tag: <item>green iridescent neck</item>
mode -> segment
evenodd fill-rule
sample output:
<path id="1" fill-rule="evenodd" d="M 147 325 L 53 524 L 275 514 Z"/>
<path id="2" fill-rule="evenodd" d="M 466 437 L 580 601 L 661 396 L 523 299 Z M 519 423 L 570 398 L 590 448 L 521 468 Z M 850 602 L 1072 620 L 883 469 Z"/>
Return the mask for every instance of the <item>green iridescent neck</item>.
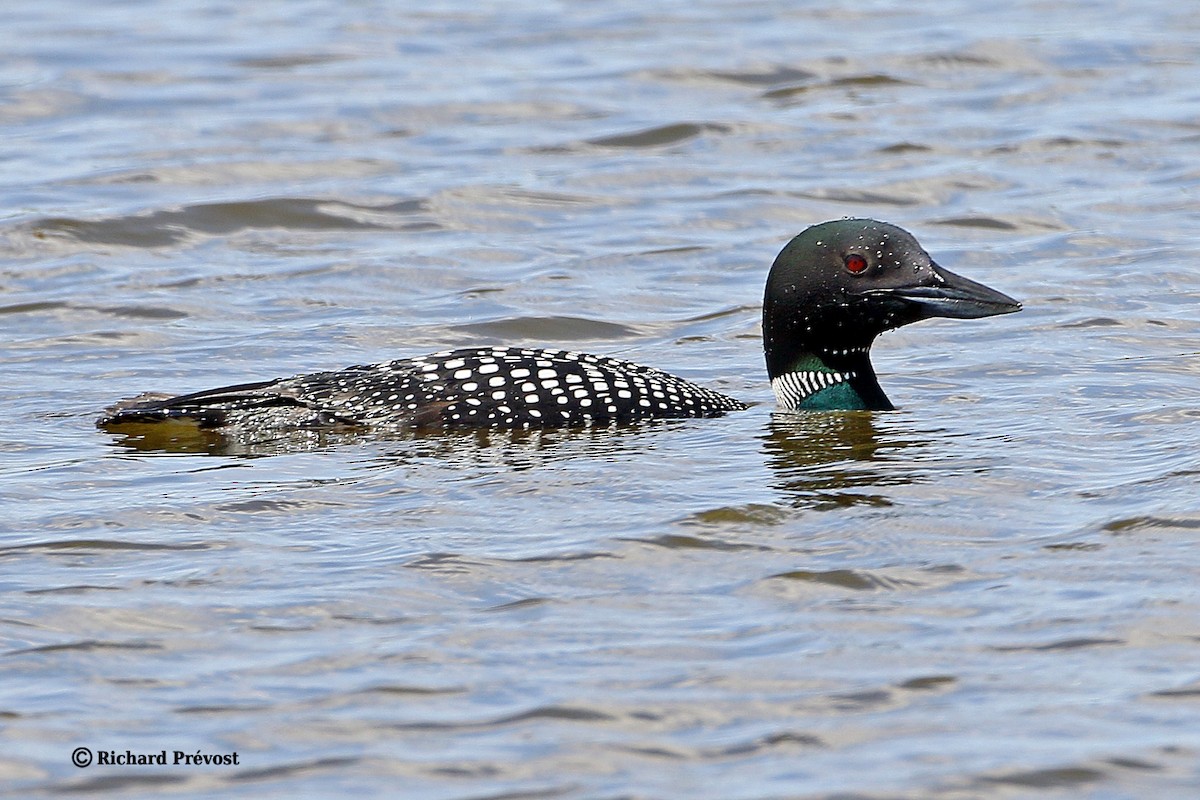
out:
<path id="1" fill-rule="evenodd" d="M 849 410 L 867 410 L 868 406 L 854 389 L 851 383 L 846 382 L 836 384 L 822 389 L 804 399 L 796 407 L 801 410 L 826 411 Z"/>

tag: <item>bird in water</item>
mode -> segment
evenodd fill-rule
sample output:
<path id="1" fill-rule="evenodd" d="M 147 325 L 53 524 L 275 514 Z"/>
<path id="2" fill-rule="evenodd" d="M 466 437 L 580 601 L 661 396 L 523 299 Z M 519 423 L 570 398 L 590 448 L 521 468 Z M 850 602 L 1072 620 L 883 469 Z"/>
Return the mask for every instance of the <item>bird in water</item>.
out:
<path id="1" fill-rule="evenodd" d="M 564 350 L 496 346 L 450 350 L 424 356 L 219 388 L 183 395 L 147 394 L 115 404 L 96 424 L 117 432 L 128 426 L 175 422 L 220 432 L 444 427 L 513 428 L 584 426 L 656 418 L 713 417 L 748 408 L 741 401 L 650 367 L 618 359 Z M 932 317 L 975 318 L 1015 312 L 1022 306 L 1009 296 L 940 267 L 906 230 L 871 219 L 846 219 L 814 225 L 792 239 L 778 255 L 768 276 L 763 303 L 763 332 L 767 371 L 779 407 L 788 410 L 893 410 L 878 382 L 868 352 L 881 332 Z"/>

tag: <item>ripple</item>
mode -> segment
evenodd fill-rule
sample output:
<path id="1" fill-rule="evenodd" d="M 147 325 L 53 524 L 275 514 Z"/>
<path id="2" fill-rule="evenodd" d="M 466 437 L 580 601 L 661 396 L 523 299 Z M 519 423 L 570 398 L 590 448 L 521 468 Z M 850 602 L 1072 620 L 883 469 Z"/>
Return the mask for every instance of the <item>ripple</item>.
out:
<path id="1" fill-rule="evenodd" d="M 1057 327 L 1068 329 L 1073 328 L 1114 327 L 1120 327 L 1125 325 L 1126 323 L 1110 317 L 1091 317 L 1089 318 L 1067 323 L 1060 324 Z"/>
<path id="2" fill-rule="evenodd" d="M 727 506 L 699 511 L 679 521 L 681 525 L 713 527 L 723 527 L 729 525 L 771 526 L 785 523 L 792 515 L 788 509 L 773 505 L 756 503 L 739 506 Z"/>
<path id="3" fill-rule="evenodd" d="M 281 70 L 288 70 L 300 67 L 329 64 L 351 59 L 350 55 L 331 53 L 296 53 L 296 54 L 262 57 L 257 57 L 240 59 L 235 62 L 237 65 L 254 69 Z"/>
<path id="4" fill-rule="evenodd" d="M 55 793 L 66 794 L 82 794 L 88 796 L 98 796 L 103 793 L 117 795 L 139 793 L 186 783 L 191 779 L 184 775 L 150 774 L 136 774 L 129 773 L 125 774 L 97 777 L 82 781 L 68 783 L 56 788 Z"/>
<path id="5" fill-rule="evenodd" d="M 1154 698 L 1161 698 L 1174 699 L 1178 698 L 1195 699 L 1200 699 L 1200 685 L 1193 685 L 1174 689 L 1161 690 L 1148 693 L 1148 696 Z"/>
<path id="6" fill-rule="evenodd" d="M 654 148 L 674 144 L 709 133 L 725 134 L 730 132 L 729 126 L 713 123 L 675 123 L 622 134 L 618 134 L 587 140 L 587 144 L 595 147 L 616 148 Z"/>
<path id="7" fill-rule="evenodd" d="M 878 148 L 878 152 L 888 154 L 921 153 L 932 152 L 933 148 L 927 145 L 910 142 L 900 142 L 893 144 Z"/>
<path id="8" fill-rule="evenodd" d="M 1191 531 L 1200 529 L 1200 518 L 1188 516 L 1173 517 L 1146 515 L 1116 520 L 1104 525 L 1102 530 L 1112 533 L 1124 534 L 1150 530 L 1168 530 Z"/>
<path id="9" fill-rule="evenodd" d="M 770 576 L 770 580 L 783 580 L 826 585 L 858 591 L 888 590 L 917 588 L 922 585 L 918 582 L 902 578 L 894 578 L 864 570 L 835 569 L 826 571 L 794 570 Z"/>
<path id="10" fill-rule="evenodd" d="M 653 149 L 679 144 L 707 134 L 726 135 L 733 131 L 733 127 L 725 124 L 707 122 L 703 123 L 682 122 L 657 126 L 624 133 L 619 133 L 587 139 L 580 142 L 561 145 L 540 146 L 528 148 L 528 152 L 540 154 L 553 154 L 579 152 L 598 149 L 626 150 Z"/>
<path id="11" fill-rule="evenodd" d="M 166 210 L 95 220 L 60 217 L 45 218 L 27 224 L 33 236 L 42 239 L 60 237 L 90 244 L 103 244 L 142 248 L 154 248 L 181 244 L 197 234 L 223 236 L 249 229 L 332 230 L 392 230 L 414 232 L 438 229 L 440 225 L 431 219 L 404 221 L 407 217 L 424 213 L 426 209 L 425 201 L 409 200 L 375 206 L 323 199 L 303 198 L 274 198 L 268 199 L 190 205 L 177 210 Z"/>
<path id="12" fill-rule="evenodd" d="M 268 712 L 274 708 L 271 704 L 259 703 L 253 704 L 245 703 L 243 704 L 218 704 L 195 706 L 186 706 L 174 709 L 172 713 L 187 715 L 212 715 L 241 714 L 261 712 Z"/>
<path id="13" fill-rule="evenodd" d="M 994 217 L 955 217 L 941 220 L 934 223 L 947 226 L 999 230 L 1017 230 L 1017 225 Z"/>
<path id="14" fill-rule="evenodd" d="M 198 164 L 143 166 L 73 179 L 72 184 L 82 186 L 116 186 L 136 184 L 157 184 L 183 186 L 210 186 L 231 187 L 250 183 L 320 181 L 335 176 L 345 180 L 364 179 L 389 172 L 393 167 L 392 163 L 384 159 L 361 158 L 345 158 L 298 161 L 226 161 Z"/>
<path id="15" fill-rule="evenodd" d="M 993 147 L 992 152 L 996 154 L 1027 153 L 1036 153 L 1066 150 L 1111 150 L 1123 147 L 1130 143 L 1122 140 L 1109 138 L 1084 138 L 1068 136 L 1055 136 L 1057 137 L 1033 138 L 1018 142 L 1011 142 Z"/>
<path id="16" fill-rule="evenodd" d="M 34 595 L 49 594 L 62 594 L 67 595 L 82 594 L 94 591 L 122 591 L 122 587 L 85 584 L 76 585 L 25 590 L 26 594 Z"/>
<path id="17" fill-rule="evenodd" d="M 276 500 L 265 498 L 255 498 L 249 500 L 216 505 L 214 510 L 252 514 L 263 513 L 273 514 L 280 513 L 293 513 L 303 510 L 326 508 L 339 508 L 344 507 L 348 504 L 342 502 L 305 500 Z"/>
<path id="18" fill-rule="evenodd" d="M 97 539 L 71 539 L 47 542 L 37 542 L 0 547 L 0 555 L 25 552 L 72 552 L 98 550 L 103 551 L 116 550 L 154 551 L 158 550 L 169 551 L 190 551 L 211 549 L 212 545 L 201 543 L 170 544 Z"/>
<path id="19" fill-rule="evenodd" d="M 804 95 L 815 91 L 837 89 L 889 88 L 917 85 L 911 81 L 882 73 L 860 73 L 833 78 L 818 82 L 808 82 L 771 89 L 763 93 L 762 98 L 786 104 L 796 101 Z"/>
<path id="20" fill-rule="evenodd" d="M 1102 780 L 1106 777 L 1104 772 L 1093 768 L 1077 767 L 1056 768 L 1014 772 L 998 776 L 981 778 L 980 781 L 985 783 L 1002 784 L 1027 788 L 1049 789 L 1077 787 Z"/>
<path id="21" fill-rule="evenodd" d="M 65 643 L 39 646 L 8 651 L 5 655 L 9 656 L 52 653 L 66 651 L 92 652 L 103 651 L 156 651 L 165 649 L 162 645 L 142 642 L 122 642 L 95 640 L 88 639 Z"/>
<path id="22" fill-rule="evenodd" d="M 998 652 L 1050 652 L 1088 649 L 1098 647 L 1120 646 L 1128 644 L 1125 640 L 1110 638 L 1077 637 L 1041 644 L 1034 645 L 994 646 L 988 649 Z"/>
<path id="23" fill-rule="evenodd" d="M 368 695 L 378 694 L 388 696 L 429 696 L 459 694 L 465 694 L 469 691 L 462 687 L 432 687 L 407 684 L 382 684 L 358 690 L 357 694 Z"/>
<path id="24" fill-rule="evenodd" d="M 526 316 L 453 326 L 453 330 L 482 337 L 503 340 L 573 341 L 582 340 L 616 340 L 634 338 L 643 335 L 638 328 L 600 320 L 569 316 Z"/>
<path id="25" fill-rule="evenodd" d="M 671 550 L 705 550 L 728 551 L 753 550 L 762 551 L 772 549 L 764 546 L 729 542 L 709 537 L 700 537 L 677 534 L 665 534 L 661 536 L 649 538 L 633 538 L 624 540 L 644 543 Z"/>
<path id="26" fill-rule="evenodd" d="M 934 675 L 909 679 L 897 685 L 901 689 L 917 691 L 928 691 L 952 687 L 958 683 L 958 679 L 954 676 L 942 675 Z"/>
<path id="27" fill-rule="evenodd" d="M 804 69 L 785 65 L 777 65 L 758 69 L 730 70 L 673 69 L 657 71 L 654 76 L 670 80 L 727 83 L 751 87 L 776 86 L 783 84 L 797 84 L 801 82 L 816 79 L 818 74 Z"/>
<path id="28" fill-rule="evenodd" d="M 518 611 L 541 607 L 553 602 L 550 598 L 540 597 L 528 597 L 488 607 L 484 611 L 490 613 L 505 613 L 511 611 Z"/>
<path id="29" fill-rule="evenodd" d="M 788 750 L 829 747 L 821 737 L 811 734 L 786 731 L 765 735 L 748 742 L 710 750 L 701 754 L 707 758 L 720 758 L 734 756 L 750 755 L 782 749 Z"/>
<path id="30" fill-rule="evenodd" d="M 238 782 L 261 781 L 282 778 L 292 778 L 330 770 L 336 770 L 358 764 L 361 759 L 352 757 L 328 757 L 314 759 L 266 768 L 246 770 L 234 773 L 229 776 L 229 780 Z"/>
<path id="31" fill-rule="evenodd" d="M 38 313 L 48 311 L 65 310 L 73 307 L 70 303 L 58 301 L 37 301 L 33 302 L 19 303 L 5 306 L 0 306 L 0 314 L 15 314 Z"/>
<path id="32" fill-rule="evenodd" d="M 405 722 L 394 724 L 394 729 L 407 730 L 469 731 L 502 728 L 531 722 L 546 721 L 559 721 L 584 723 L 611 722 L 619 719 L 611 714 L 587 707 L 551 704 L 534 708 L 525 711 L 488 720 L 476 721 L 466 720 L 454 722 L 437 721 Z"/>

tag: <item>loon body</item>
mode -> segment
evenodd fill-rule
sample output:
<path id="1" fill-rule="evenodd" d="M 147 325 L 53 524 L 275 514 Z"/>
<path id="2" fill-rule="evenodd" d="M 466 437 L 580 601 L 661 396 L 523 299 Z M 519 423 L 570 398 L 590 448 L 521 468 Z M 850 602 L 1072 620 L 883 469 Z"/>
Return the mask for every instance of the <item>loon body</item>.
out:
<path id="1" fill-rule="evenodd" d="M 96 423 L 107 430 L 176 420 L 212 430 L 332 429 L 342 427 L 531 427 L 576 426 L 654 418 L 718 416 L 748 407 L 743 402 L 655 369 L 622 360 L 562 350 L 503 347 L 447 350 L 427 356 L 225 387 L 179 396 L 149 394 L 116 404 Z M 878 384 L 868 353 L 873 340 L 883 331 L 931 317 L 975 318 L 1018 311 L 1021 305 L 1008 296 L 943 269 L 901 228 L 874 220 L 856 219 L 822 223 L 796 236 L 779 254 L 768 276 L 763 305 L 764 350 L 771 384 L 780 408 L 823 410 L 853 409 L 888 410 L 894 408 Z"/>

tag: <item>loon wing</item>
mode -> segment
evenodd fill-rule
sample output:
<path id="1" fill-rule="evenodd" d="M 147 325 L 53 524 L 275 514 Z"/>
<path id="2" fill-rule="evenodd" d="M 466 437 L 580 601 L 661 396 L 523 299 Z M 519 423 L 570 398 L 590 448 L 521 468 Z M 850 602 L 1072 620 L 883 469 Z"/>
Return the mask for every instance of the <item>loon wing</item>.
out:
<path id="1" fill-rule="evenodd" d="M 161 393 L 148 393 L 118 403 L 106 411 L 97 424 L 103 428 L 124 424 L 164 422 L 170 420 L 191 420 L 203 428 L 219 427 L 225 424 L 230 413 L 257 409 L 284 408 L 311 409 L 312 407 L 278 380 L 270 380 L 221 387 L 182 395 L 169 395 Z"/>

